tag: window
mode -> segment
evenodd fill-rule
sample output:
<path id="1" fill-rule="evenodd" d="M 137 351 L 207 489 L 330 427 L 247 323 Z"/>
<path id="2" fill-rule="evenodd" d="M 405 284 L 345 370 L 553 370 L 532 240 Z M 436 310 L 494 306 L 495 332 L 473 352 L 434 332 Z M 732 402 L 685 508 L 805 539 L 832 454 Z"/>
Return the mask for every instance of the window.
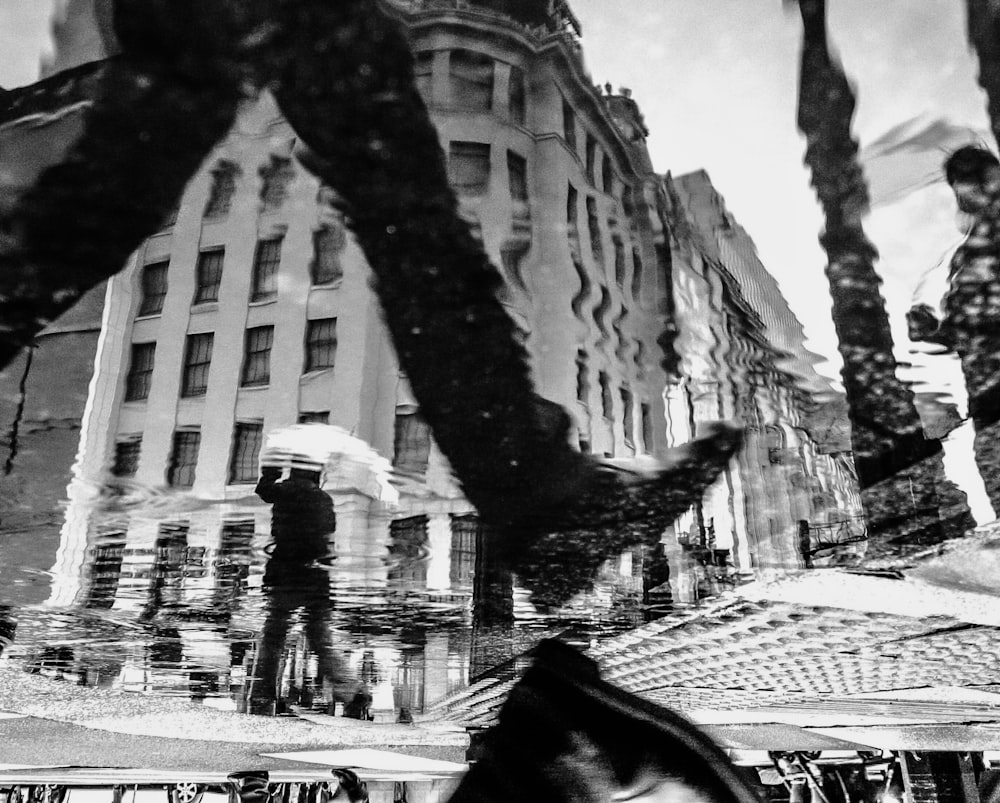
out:
<path id="1" fill-rule="evenodd" d="M 595 165 L 597 153 L 597 146 L 596 142 L 591 135 L 587 132 L 585 144 L 585 160 L 586 178 L 589 184 L 594 184 L 595 180 L 594 175 Z"/>
<path id="2" fill-rule="evenodd" d="M 258 241 L 255 255 L 253 273 L 253 283 L 251 301 L 258 301 L 272 299 L 277 293 L 277 276 L 280 260 L 283 237 Z"/>
<path id="3" fill-rule="evenodd" d="M 262 444 L 263 424 L 259 422 L 239 422 L 235 425 L 229 475 L 229 483 L 255 482 L 257 478 L 259 452 Z"/>
<path id="4" fill-rule="evenodd" d="M 452 587 L 471 587 L 474 581 L 477 541 L 480 536 L 481 526 L 476 516 L 451 514 L 451 542 L 449 579 Z"/>
<path id="5" fill-rule="evenodd" d="M 416 412 L 403 412 L 397 411 L 395 422 L 394 455 L 393 466 L 402 471 L 417 473 L 424 473 L 428 466 L 431 442 L 430 427 L 420 419 Z"/>
<path id="6" fill-rule="evenodd" d="M 602 187 L 604 192 L 608 194 L 613 194 L 614 185 L 610 155 L 605 154 L 602 160 Z"/>
<path id="7" fill-rule="evenodd" d="M 329 424 L 329 411 L 304 411 L 299 413 L 298 418 L 298 424 L 308 424 L 312 423 L 325 424 Z"/>
<path id="8" fill-rule="evenodd" d="M 164 300 L 168 290 L 167 279 L 168 261 L 163 261 L 144 266 L 141 276 L 141 300 L 138 315 L 142 316 L 160 314 L 163 308 Z"/>
<path id="9" fill-rule="evenodd" d="M 621 387 L 620 392 L 623 408 L 623 417 L 622 419 L 625 444 L 634 448 L 634 425 L 633 396 L 629 388 Z"/>
<path id="10" fill-rule="evenodd" d="M 390 582 L 405 583 L 414 583 L 418 588 L 426 587 L 427 573 L 427 561 L 423 558 L 427 554 L 428 530 L 428 515 L 420 515 L 391 521 L 389 525 L 390 541 L 388 549 L 390 566 L 389 575 Z"/>
<path id="11" fill-rule="evenodd" d="M 181 430 L 174 433 L 173 442 L 168 470 L 167 481 L 171 487 L 189 488 L 194 485 L 195 471 L 200 445 L 200 430 Z"/>
<path id="12" fill-rule="evenodd" d="M 489 188 L 490 165 L 490 144 L 467 142 L 452 142 L 450 145 L 448 166 L 449 180 L 456 192 L 461 195 L 478 196 L 485 194 Z"/>
<path id="13" fill-rule="evenodd" d="M 259 172 L 262 180 L 260 198 L 264 212 L 274 212 L 281 208 L 288 195 L 288 187 L 294 175 L 294 171 L 290 158 L 271 155 L 269 163 L 261 168 Z"/>
<path id="14" fill-rule="evenodd" d="M 306 372 L 334 367 L 337 343 L 335 318 L 308 320 L 306 344 Z"/>
<path id="15" fill-rule="evenodd" d="M 340 256 L 345 244 L 346 238 L 343 227 L 339 226 L 325 226 L 313 233 L 313 247 L 314 251 L 311 269 L 311 280 L 313 285 L 322 285 L 334 282 L 342 277 L 342 268 L 340 260 Z"/>
<path id="16" fill-rule="evenodd" d="M 578 214 L 578 193 L 575 187 L 571 184 L 568 185 L 566 212 L 566 220 L 570 230 L 571 234 L 575 235 L 576 233 Z"/>
<path id="17" fill-rule="evenodd" d="M 588 222 L 588 229 L 591 242 L 591 248 L 594 261 L 599 269 L 603 271 L 604 265 L 603 242 L 602 244 L 601 233 L 597 215 L 596 199 L 592 197 L 587 197 L 586 203 Z"/>
<path id="18" fill-rule="evenodd" d="M 526 121 L 526 91 L 525 76 L 522 69 L 512 65 L 510 69 L 508 95 L 508 104 L 511 123 L 518 125 L 524 125 Z"/>
<path id="19" fill-rule="evenodd" d="M 241 386 L 255 386 L 268 385 L 270 378 L 270 357 L 273 340 L 273 326 L 268 325 L 247 329 L 245 340 L 245 354 L 241 382 Z"/>
<path id="20" fill-rule="evenodd" d="M 564 138 L 569 148 L 575 152 L 577 149 L 577 143 L 575 113 L 569 103 L 563 98 L 562 108 L 563 120 Z"/>
<path id="21" fill-rule="evenodd" d="M 115 443 L 114 461 L 111 472 L 115 477 L 134 477 L 137 472 L 139 458 L 141 450 L 141 438 L 137 436 Z"/>
<path id="22" fill-rule="evenodd" d="M 229 213 L 236 187 L 236 181 L 240 171 L 238 165 L 228 160 L 220 160 L 212 172 L 212 183 L 209 197 L 204 212 L 204 217 L 209 219 L 224 217 Z"/>
<path id="23" fill-rule="evenodd" d="M 185 361 L 182 382 L 182 397 L 193 397 L 205 395 L 207 389 L 208 377 L 212 354 L 214 338 L 214 333 L 188 334 L 185 355 Z"/>
<path id="24" fill-rule="evenodd" d="M 526 161 L 523 157 L 512 151 L 507 151 L 507 160 L 510 192 L 512 200 L 524 202 L 528 200 L 527 171 Z"/>
<path id="25" fill-rule="evenodd" d="M 590 382 L 589 377 L 589 371 L 586 352 L 582 349 L 577 351 L 576 364 L 577 369 L 576 386 L 576 395 L 578 402 L 585 405 L 588 403 Z"/>
<path id="26" fill-rule="evenodd" d="M 611 391 L 610 377 L 605 371 L 599 371 L 599 382 L 601 391 L 602 405 L 602 410 L 603 416 L 607 419 L 613 419 L 613 403 Z"/>
<path id="27" fill-rule="evenodd" d="M 623 242 L 619 236 L 615 235 L 613 239 L 615 262 L 615 279 L 618 286 L 624 288 L 625 281 L 626 267 L 625 254 Z"/>
<path id="28" fill-rule="evenodd" d="M 643 273 L 643 266 L 638 249 L 633 249 L 632 254 L 633 268 L 631 288 L 632 296 L 638 299 L 641 293 Z"/>
<path id="29" fill-rule="evenodd" d="M 649 404 L 643 403 L 640 405 L 641 415 L 641 420 L 643 443 L 644 449 L 647 453 L 651 451 L 654 445 L 654 438 L 652 426 L 651 409 Z"/>
<path id="30" fill-rule="evenodd" d="M 425 103 L 429 105 L 432 101 L 433 97 L 433 64 L 435 55 L 433 51 L 424 51 L 415 54 L 414 72 L 415 84 Z"/>
<path id="31" fill-rule="evenodd" d="M 492 107 L 494 76 L 494 61 L 487 56 L 464 50 L 455 50 L 450 53 L 449 68 L 451 103 L 455 108 L 471 111 L 489 111 Z"/>
<path id="32" fill-rule="evenodd" d="M 198 304 L 218 301 L 219 289 L 221 281 L 224 258 L 224 248 L 200 252 L 196 269 L 196 276 L 197 284 L 194 303 Z"/>
<path id="33" fill-rule="evenodd" d="M 161 225 L 161 230 L 172 227 L 176 222 L 180 208 L 179 204 L 172 207 L 165 217 Z"/>
<path id="34" fill-rule="evenodd" d="M 126 390 L 125 401 L 135 401 L 144 400 L 148 398 L 154 365 L 156 343 L 134 343 L 131 348 L 130 366 L 126 381 Z"/>

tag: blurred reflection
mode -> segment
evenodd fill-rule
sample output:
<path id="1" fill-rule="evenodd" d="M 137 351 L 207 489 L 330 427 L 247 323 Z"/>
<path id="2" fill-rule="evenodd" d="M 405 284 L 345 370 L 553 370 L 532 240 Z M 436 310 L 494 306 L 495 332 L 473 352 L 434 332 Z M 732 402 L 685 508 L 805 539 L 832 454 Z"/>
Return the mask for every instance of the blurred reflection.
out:
<path id="1" fill-rule="evenodd" d="M 909 386 L 899 380 L 889 323 L 880 289 L 881 280 L 873 267 L 878 254 L 861 226 L 869 205 L 867 186 L 857 158 L 858 148 L 850 129 L 856 102 L 846 75 L 829 51 L 825 0 L 799 0 L 804 29 L 797 124 L 808 140 L 805 160 L 825 216 L 825 230 L 820 240 L 830 260 L 826 270 L 833 302 L 833 314 L 843 363 L 842 374 L 850 411 L 853 451 L 869 526 L 883 537 L 869 546 L 868 559 L 903 552 L 960 535 L 975 524 L 962 493 L 944 477 L 940 441 L 925 437 Z"/>
<path id="2" fill-rule="evenodd" d="M 329 555 L 329 541 L 337 527 L 332 498 L 320 488 L 320 472 L 297 468 L 290 469 L 288 478 L 280 482 L 281 469 L 264 467 L 255 490 L 262 500 L 273 505 L 271 531 L 274 544 L 264 575 L 264 590 L 267 612 L 256 663 L 250 701 L 250 713 L 274 713 L 278 698 L 279 667 L 292 615 L 297 609 L 303 612 L 305 633 L 310 649 L 319 657 L 318 679 L 330 685 L 332 700 L 345 703 L 344 716 L 362 719 L 371 700 L 335 651 L 328 623 L 331 608 L 329 571 L 318 562 Z"/>
<path id="3" fill-rule="evenodd" d="M 997 242 L 1000 237 L 1000 163 L 993 154 L 982 148 L 969 146 L 958 149 L 947 159 L 944 166 L 946 177 L 956 196 L 959 210 L 972 217 L 972 226 L 965 241 L 952 258 L 949 273 L 949 288 L 942 301 L 943 313 L 940 319 L 931 305 L 923 304 L 911 308 L 907 317 L 911 338 L 939 344 L 957 353 L 960 359 L 968 396 L 968 411 L 973 424 L 975 459 L 994 510 L 1000 512 L 1000 450 L 995 425 L 1000 417 L 1000 259 Z"/>

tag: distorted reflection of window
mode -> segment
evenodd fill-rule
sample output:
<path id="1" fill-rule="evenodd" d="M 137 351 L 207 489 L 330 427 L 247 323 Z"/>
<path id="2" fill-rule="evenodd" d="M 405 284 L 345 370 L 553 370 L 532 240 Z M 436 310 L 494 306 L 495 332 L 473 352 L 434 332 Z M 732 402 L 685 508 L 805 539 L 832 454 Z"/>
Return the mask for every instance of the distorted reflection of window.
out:
<path id="1" fill-rule="evenodd" d="M 427 561 L 421 559 L 426 553 L 426 546 L 428 539 L 428 515 L 418 515 L 390 522 L 390 540 L 389 549 L 390 563 L 389 580 L 409 584 L 415 584 L 419 587 L 426 587 Z"/>
<path id="2" fill-rule="evenodd" d="M 489 189 L 490 166 L 490 144 L 457 141 L 450 144 L 448 166 L 449 181 L 458 195 L 477 196 L 485 194 Z"/>
<path id="3" fill-rule="evenodd" d="M 641 420 L 643 443 L 644 450 L 648 453 L 652 451 L 654 443 L 654 435 L 652 425 L 651 409 L 650 405 L 646 403 L 642 403 L 640 407 L 641 411 Z"/>
<path id="4" fill-rule="evenodd" d="M 511 122 L 517 125 L 524 125 L 526 121 L 526 91 L 525 76 L 523 70 L 516 66 L 510 66 L 508 97 L 509 112 Z"/>
<path id="5" fill-rule="evenodd" d="M 608 373 L 604 371 L 599 371 L 599 383 L 601 392 L 602 406 L 602 413 L 604 417 L 610 421 L 613 417 L 613 404 L 611 388 L 611 381 Z"/>
<path id="6" fill-rule="evenodd" d="M 613 240 L 615 267 L 615 278 L 616 284 L 620 287 L 624 289 L 626 269 L 626 265 L 624 245 L 621 239 L 618 235 L 614 235 L 612 239 Z"/>
<path id="7" fill-rule="evenodd" d="M 398 470 L 415 473 L 424 473 L 428 467 L 431 443 L 430 427 L 422 420 L 416 412 L 405 408 L 396 412 L 395 423 L 393 464 Z"/>
<path id="8" fill-rule="evenodd" d="M 320 285 L 332 283 L 342 277 L 342 268 L 340 256 L 346 242 L 346 238 L 343 228 L 339 226 L 324 226 L 313 233 L 313 259 L 311 265 L 311 280 L 313 285 Z"/>
<path id="9" fill-rule="evenodd" d="M 174 433 L 171 453 L 167 476 L 168 486 L 186 488 L 193 486 L 195 478 L 195 472 L 200 446 L 201 432 L 196 429 L 179 430 Z"/>
<path id="10" fill-rule="evenodd" d="M 480 524 L 477 517 L 473 515 L 463 515 L 451 514 L 451 532 L 450 581 L 453 588 L 471 587 L 474 579 L 477 539 L 480 528 Z"/>
<path id="11" fill-rule="evenodd" d="M 576 396 L 578 401 L 584 405 L 588 404 L 590 385 L 587 351 L 581 349 L 577 351 L 576 362 Z"/>
<path id="12" fill-rule="evenodd" d="M 272 154 L 269 163 L 260 169 L 261 183 L 260 198 L 264 212 L 274 212 L 281 208 L 288 195 L 288 187 L 294 175 L 294 169 L 290 158 L 278 156 Z"/>
<path id="13" fill-rule="evenodd" d="M 586 179 L 591 185 L 595 185 L 595 169 L 597 154 L 597 143 L 588 131 L 585 136 L 585 161 Z"/>
<path id="14" fill-rule="evenodd" d="M 126 381 L 126 388 L 125 401 L 135 401 L 144 400 L 148 398 L 154 365 L 156 344 L 153 342 L 132 344 L 129 370 Z"/>
<path id="15" fill-rule="evenodd" d="M 334 367 L 337 347 L 336 318 L 310 320 L 308 323 L 306 343 L 306 363 L 305 368 L 306 372 Z"/>
<path id="16" fill-rule="evenodd" d="M 92 547 L 90 581 L 83 606 L 89 609 L 106 610 L 112 608 L 119 588 L 126 538 L 126 532 L 122 530 L 102 530 L 99 534 L 99 542 Z"/>
<path id="17" fill-rule="evenodd" d="M 604 257 L 602 237 L 597 212 L 597 205 L 595 197 L 587 197 L 586 202 L 588 225 L 588 231 L 590 239 L 592 255 L 597 268 L 603 273 L 604 267 Z"/>
<path id="18" fill-rule="evenodd" d="M 571 105 L 563 98 L 562 105 L 563 129 L 564 138 L 569 148 L 575 152 L 577 148 L 576 120 L 574 111 Z"/>
<path id="19" fill-rule="evenodd" d="M 321 424 L 329 424 L 330 411 L 326 410 L 324 411 L 303 411 L 298 414 L 297 423 L 304 424 L 314 423 Z"/>
<path id="20" fill-rule="evenodd" d="M 467 50 L 453 50 L 449 57 L 450 96 L 453 108 L 469 111 L 489 111 L 492 107 L 494 76 L 494 61 L 487 56 Z"/>
<path id="21" fill-rule="evenodd" d="M 253 272 L 252 301 L 261 301 L 273 298 L 277 293 L 277 276 L 280 263 L 283 236 L 258 241 L 255 253 Z"/>
<path id="22" fill-rule="evenodd" d="M 433 98 L 433 65 L 435 54 L 433 51 L 423 51 L 415 54 L 414 67 L 414 76 L 416 88 L 421 95 L 425 104 L 431 105 Z"/>
<path id="23" fill-rule="evenodd" d="M 566 220 L 569 230 L 570 237 L 576 237 L 578 233 L 578 192 L 574 186 L 570 183 L 567 190 L 566 215 Z"/>
<path id="24" fill-rule="evenodd" d="M 209 197 L 204 212 L 204 218 L 211 219 L 225 217 L 229 213 L 236 188 L 236 183 L 240 168 L 236 163 L 228 160 L 220 160 L 212 172 L 212 183 Z"/>
<path id="25" fill-rule="evenodd" d="M 619 390 L 623 407 L 623 413 L 622 420 L 625 444 L 631 448 L 634 448 L 634 425 L 633 396 L 629 388 L 623 387 Z"/>
<path id="26" fill-rule="evenodd" d="M 517 201 L 527 201 L 529 196 L 527 178 L 527 164 L 525 158 L 512 151 L 507 151 L 507 157 L 508 173 L 511 199 Z"/>
<path id="27" fill-rule="evenodd" d="M 115 444 L 114 459 L 111 472 L 114 476 L 127 478 L 135 476 L 141 451 L 141 436 L 135 435 L 119 441 Z"/>
<path id="28" fill-rule="evenodd" d="M 609 194 L 613 194 L 614 188 L 614 182 L 613 173 L 610 156 L 605 154 L 602 160 L 602 188 L 605 193 Z"/>
<path id="29" fill-rule="evenodd" d="M 208 303 L 218 301 L 225 253 L 224 248 L 217 248 L 200 252 L 196 269 L 196 279 L 197 283 L 194 304 Z"/>
<path id="30" fill-rule="evenodd" d="M 643 264 L 638 249 L 632 249 L 632 255 L 633 269 L 631 287 L 632 298 L 639 299 L 641 294 L 643 275 Z"/>
<path id="31" fill-rule="evenodd" d="M 242 386 L 258 386 L 270 384 L 270 359 L 273 340 L 273 326 L 266 325 L 251 328 L 246 331 L 245 344 L 245 352 L 241 382 Z"/>
<path id="32" fill-rule="evenodd" d="M 229 475 L 229 483 L 255 482 L 257 475 L 257 469 L 259 453 L 262 444 L 263 422 L 255 422 L 237 422 L 234 429 L 232 452 Z"/>
<path id="33" fill-rule="evenodd" d="M 188 335 L 185 354 L 185 363 L 182 384 L 182 397 L 189 397 L 200 396 L 206 394 L 214 340 L 214 333 L 201 333 Z"/>
<path id="34" fill-rule="evenodd" d="M 161 314 L 168 288 L 167 277 L 169 261 L 161 261 L 143 266 L 141 277 L 141 299 L 138 314 L 140 316 Z"/>

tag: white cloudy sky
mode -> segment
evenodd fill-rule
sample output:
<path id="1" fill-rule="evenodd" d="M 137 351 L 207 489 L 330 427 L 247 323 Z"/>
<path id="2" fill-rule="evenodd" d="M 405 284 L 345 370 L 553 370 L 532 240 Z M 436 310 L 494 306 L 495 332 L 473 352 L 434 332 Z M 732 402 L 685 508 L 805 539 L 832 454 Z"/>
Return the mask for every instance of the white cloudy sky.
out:
<path id="1" fill-rule="evenodd" d="M 649 143 L 657 170 L 679 173 L 706 168 L 731 210 L 756 240 L 764 263 L 778 279 L 794 310 L 805 324 L 812 348 L 827 355 L 836 350 L 822 270 L 825 261 L 816 240 L 822 222 L 801 162 L 803 146 L 795 127 L 799 34 L 799 22 L 781 0 L 628 0 L 628 5 L 600 0 L 571 0 L 584 28 L 585 57 L 595 82 L 629 86 L 641 106 L 652 133 Z M 859 89 L 859 103 L 855 129 L 864 145 L 894 125 L 917 115 L 941 117 L 961 126 L 985 127 L 984 100 L 976 85 L 974 65 L 965 42 L 962 4 L 949 0 L 830 0 L 831 32 L 848 71 Z M 918 278 L 957 237 L 949 192 L 938 186 L 874 214 L 867 228 L 883 256 L 879 267 L 886 279 L 886 295 L 897 327 Z M 48 20 L 54 0 L 0 0 L 0 86 L 14 86 L 35 80 L 40 55 L 48 49 Z"/>

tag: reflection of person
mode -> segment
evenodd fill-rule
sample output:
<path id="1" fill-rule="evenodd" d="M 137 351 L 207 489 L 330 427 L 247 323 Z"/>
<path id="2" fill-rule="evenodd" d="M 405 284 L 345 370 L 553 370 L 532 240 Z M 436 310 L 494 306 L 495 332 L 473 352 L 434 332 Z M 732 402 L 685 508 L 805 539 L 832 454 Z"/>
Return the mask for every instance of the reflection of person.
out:
<path id="1" fill-rule="evenodd" d="M 331 607 L 328 571 L 316 562 L 328 554 L 328 540 L 337 527 L 332 498 L 321 489 L 319 472 L 293 468 L 285 481 L 279 482 L 281 469 L 264 467 L 255 491 L 263 501 L 273 504 L 271 532 L 274 546 L 266 567 L 263 586 L 267 602 L 267 614 L 255 671 L 255 687 L 251 696 L 251 713 L 267 713 L 274 709 L 278 695 L 278 669 L 292 613 L 303 610 L 306 637 L 311 650 L 317 654 L 320 679 L 331 684 L 334 699 L 346 703 L 344 715 L 361 718 L 369 700 L 334 652 L 327 620 Z"/>
<path id="2" fill-rule="evenodd" d="M 956 150 L 945 162 L 946 179 L 953 190 L 960 210 L 972 216 L 973 224 L 968 237 L 952 258 L 949 274 L 949 286 L 943 302 L 943 317 L 939 318 L 928 304 L 918 304 L 906 314 L 910 338 L 940 344 L 954 350 L 960 359 L 968 395 L 968 408 L 975 432 L 974 447 L 977 464 L 995 512 L 1000 514 L 1000 448 L 994 426 L 1000 419 L 1000 162 L 989 150 L 968 146 Z"/>

